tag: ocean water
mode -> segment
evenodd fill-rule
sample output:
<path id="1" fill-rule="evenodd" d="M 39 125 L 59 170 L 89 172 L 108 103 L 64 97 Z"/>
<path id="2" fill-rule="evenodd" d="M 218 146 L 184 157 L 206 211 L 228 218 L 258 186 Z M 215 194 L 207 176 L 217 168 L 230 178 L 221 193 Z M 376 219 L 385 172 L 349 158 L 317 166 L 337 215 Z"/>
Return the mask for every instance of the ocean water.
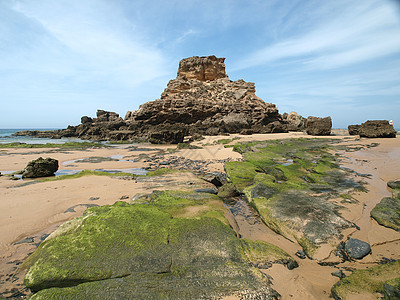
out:
<path id="1" fill-rule="evenodd" d="M 33 128 L 27 129 L 20 128 L 18 129 L 0 129 L 0 144 L 16 142 L 31 144 L 35 144 L 56 143 L 60 143 L 71 142 L 82 141 L 82 140 L 75 138 L 52 139 L 44 138 L 37 138 L 26 136 L 21 137 L 13 136 L 11 135 L 19 131 L 26 130 L 34 131 L 32 130 L 56 130 L 59 128 L 39 128 L 31 129 Z"/>

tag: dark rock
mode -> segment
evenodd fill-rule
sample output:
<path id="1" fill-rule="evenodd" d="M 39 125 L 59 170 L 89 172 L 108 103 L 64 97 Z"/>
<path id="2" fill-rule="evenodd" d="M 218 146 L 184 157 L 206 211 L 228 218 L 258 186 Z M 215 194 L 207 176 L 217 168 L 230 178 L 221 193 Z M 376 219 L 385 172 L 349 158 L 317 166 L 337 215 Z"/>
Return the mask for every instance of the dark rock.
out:
<path id="1" fill-rule="evenodd" d="M 161 128 L 157 129 L 153 129 L 149 134 L 149 142 L 155 144 L 176 144 L 181 143 L 183 142 L 186 131 L 185 129 L 179 128 Z"/>
<path id="2" fill-rule="evenodd" d="M 213 173 L 209 173 L 204 176 L 203 177 L 204 180 L 213 184 L 217 187 L 221 187 L 223 184 L 227 183 L 226 175 L 225 173 L 217 172 L 211 172 Z"/>
<path id="3" fill-rule="evenodd" d="M 359 135 L 359 131 L 361 127 L 361 125 L 349 125 L 348 128 L 349 135 Z"/>
<path id="4" fill-rule="evenodd" d="M 364 123 L 362 123 L 359 132 L 360 137 L 375 138 L 395 138 L 396 136 L 396 132 L 392 125 L 391 126 L 387 120 L 369 120 Z"/>
<path id="5" fill-rule="evenodd" d="M 339 271 L 332 272 L 331 275 L 337 277 L 341 279 L 346 277 L 346 276 L 342 270 L 337 270 Z"/>
<path id="6" fill-rule="evenodd" d="M 81 118 L 81 122 L 82 124 L 93 123 L 93 119 L 90 117 L 86 116 L 82 116 Z"/>
<path id="7" fill-rule="evenodd" d="M 398 198 L 385 197 L 372 209 L 371 213 L 371 217 L 375 219 L 379 224 L 386 227 L 391 228 L 397 231 L 400 231 L 400 199 Z"/>
<path id="8" fill-rule="evenodd" d="M 304 251 L 303 250 L 299 250 L 294 254 L 301 259 L 305 259 L 306 257 L 306 255 Z"/>
<path id="9" fill-rule="evenodd" d="M 388 187 L 389 187 L 393 189 L 400 189 L 400 181 L 390 181 L 387 183 Z"/>
<path id="10" fill-rule="evenodd" d="M 54 174 L 58 169 L 58 160 L 57 160 L 50 158 L 43 159 L 42 157 L 41 157 L 36 160 L 29 162 L 27 166 L 26 166 L 22 175 L 23 178 L 35 178 L 42 177 L 53 176 Z"/>
<path id="11" fill-rule="evenodd" d="M 201 189 L 195 189 L 194 191 L 199 193 L 203 193 L 216 194 L 218 193 L 218 190 L 209 188 L 203 188 Z"/>
<path id="12" fill-rule="evenodd" d="M 331 135 L 332 122 L 331 117 L 320 118 L 318 117 L 311 117 L 311 116 L 307 118 L 306 123 L 306 130 L 307 134 L 317 136 Z"/>
<path id="13" fill-rule="evenodd" d="M 363 241 L 357 239 L 349 238 L 345 244 L 345 250 L 346 252 L 351 258 L 356 259 L 361 259 L 367 255 L 371 252 L 371 248 L 369 244 Z"/>

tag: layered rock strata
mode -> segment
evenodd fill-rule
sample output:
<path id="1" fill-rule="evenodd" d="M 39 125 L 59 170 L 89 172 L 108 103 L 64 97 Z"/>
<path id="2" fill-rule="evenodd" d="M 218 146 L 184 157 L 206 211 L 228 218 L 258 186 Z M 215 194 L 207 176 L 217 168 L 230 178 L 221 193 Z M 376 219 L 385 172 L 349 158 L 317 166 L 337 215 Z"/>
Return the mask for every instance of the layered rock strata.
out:
<path id="1" fill-rule="evenodd" d="M 214 135 L 230 133 L 240 133 L 245 134 L 286 132 L 290 130 L 304 130 L 305 119 L 295 113 L 291 113 L 284 118 L 279 114 L 278 109 L 274 104 L 267 103 L 255 95 L 255 84 L 243 80 L 231 81 L 225 71 L 224 58 L 218 58 L 214 56 L 200 57 L 195 56 L 180 61 L 176 79 L 170 81 L 159 99 L 142 104 L 137 111 L 131 111 L 127 113 L 124 120 L 115 113 L 101 110 L 97 110 L 97 118 L 92 118 L 85 116 L 81 118 L 81 124 L 77 126 L 70 126 L 66 129 L 48 132 L 23 132 L 18 135 L 27 135 L 56 138 L 67 137 L 76 137 L 92 140 L 130 140 L 149 141 L 153 143 L 177 143 L 182 142 L 185 136 Z"/>

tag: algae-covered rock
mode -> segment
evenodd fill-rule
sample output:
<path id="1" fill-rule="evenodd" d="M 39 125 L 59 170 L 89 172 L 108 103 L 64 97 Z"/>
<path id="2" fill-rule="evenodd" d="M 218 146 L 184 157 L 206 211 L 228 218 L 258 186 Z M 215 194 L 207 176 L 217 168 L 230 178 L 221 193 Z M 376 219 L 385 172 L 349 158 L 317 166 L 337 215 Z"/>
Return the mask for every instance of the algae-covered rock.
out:
<path id="1" fill-rule="evenodd" d="M 109 206 L 91 208 L 86 211 L 84 216 L 62 226 L 60 230 L 44 241 L 25 263 L 29 268 L 25 280 L 26 286 L 37 292 L 31 299 L 184 299 L 217 298 L 230 295 L 245 296 L 249 299 L 276 299 L 279 295 L 270 286 L 268 278 L 251 265 L 242 243 L 233 230 L 224 222 L 223 207 L 218 197 L 212 194 L 174 191 L 153 192 L 150 196 L 135 200 L 136 204 L 119 203 Z M 271 257 L 277 256 L 278 249 L 271 252 Z M 269 253 L 264 253 L 262 257 L 267 257 Z"/>
<path id="2" fill-rule="evenodd" d="M 340 168 L 336 157 L 329 152 L 330 146 L 326 145 L 332 140 L 312 139 L 299 139 L 279 140 L 263 142 L 237 143 L 234 147 L 235 151 L 243 154 L 244 161 L 227 163 L 225 167 L 228 177 L 239 192 L 244 193 L 247 199 L 258 212 L 266 225 L 276 232 L 292 240 L 296 240 L 304 249 L 305 253 L 310 257 L 314 256 L 321 244 L 339 244 L 342 230 L 354 225 L 350 222 L 344 219 L 340 214 L 341 207 L 330 200 L 362 187 L 362 183 L 351 179 L 348 172 Z"/>
<path id="3" fill-rule="evenodd" d="M 397 278 L 393 279 L 392 279 L 385 282 L 384 286 L 384 290 L 385 294 L 389 300 L 400 299 L 400 277 Z"/>
<path id="4" fill-rule="evenodd" d="M 346 299 L 351 296 L 362 294 L 364 298 L 369 293 L 372 297 L 377 293 L 381 293 L 385 295 L 386 299 L 399 299 L 397 298 L 390 298 L 389 293 L 393 290 L 389 286 L 393 287 L 398 289 L 400 269 L 400 261 L 396 261 L 394 262 L 376 266 L 363 270 L 357 270 L 347 277 L 342 279 L 332 287 L 332 294 L 335 299 Z"/>
<path id="5" fill-rule="evenodd" d="M 57 160 L 50 158 L 43 159 L 42 157 L 41 157 L 37 159 L 29 162 L 27 166 L 26 166 L 22 175 L 23 178 L 35 178 L 42 177 L 53 176 L 54 174 L 58 169 L 58 160 Z"/>
<path id="6" fill-rule="evenodd" d="M 400 181 L 389 181 L 387 184 L 390 188 L 395 189 L 400 189 Z"/>
<path id="7" fill-rule="evenodd" d="M 391 228 L 397 231 L 400 231 L 400 199 L 398 198 L 385 197 L 371 210 L 371 215 L 380 225 Z"/>

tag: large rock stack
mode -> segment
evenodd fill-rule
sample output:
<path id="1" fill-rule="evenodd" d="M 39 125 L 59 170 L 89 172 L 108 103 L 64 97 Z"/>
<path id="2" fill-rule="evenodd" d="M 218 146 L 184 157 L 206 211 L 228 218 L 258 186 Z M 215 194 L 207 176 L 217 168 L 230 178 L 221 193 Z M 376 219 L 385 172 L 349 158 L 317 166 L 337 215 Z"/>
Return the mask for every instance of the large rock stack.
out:
<path id="1" fill-rule="evenodd" d="M 66 129 L 62 130 L 43 132 L 23 132 L 19 135 L 27 135 L 56 138 L 67 137 L 76 137 L 93 140 L 130 140 L 149 141 L 153 143 L 177 143 L 182 142 L 185 136 L 215 135 L 219 134 L 234 133 L 250 134 L 255 133 L 273 133 L 304 129 L 305 119 L 293 112 L 283 118 L 274 104 L 267 103 L 255 95 L 255 84 L 243 80 L 231 81 L 225 71 L 224 58 L 218 58 L 214 56 L 200 57 L 195 56 L 181 60 L 176 79 L 170 80 L 160 99 L 145 103 L 136 111 L 131 111 L 127 113 L 124 120 L 115 113 L 101 110 L 97 110 L 97 118 L 92 118 L 85 116 L 81 118 L 81 124 L 77 126 L 70 126 Z"/>
<path id="2" fill-rule="evenodd" d="M 287 132 L 287 127 L 274 104 L 266 103 L 255 95 L 255 84 L 241 80 L 231 81 L 225 72 L 224 58 L 218 58 L 214 56 L 207 57 L 194 57 L 183 59 L 180 63 L 176 79 L 170 80 L 160 99 L 146 103 L 140 106 L 139 110 L 127 113 L 125 120 L 132 125 L 139 124 L 142 128 L 148 126 L 157 131 L 164 128 L 174 131 L 179 129 L 185 131 L 186 135 L 202 134 L 209 135 L 214 135 L 226 133 L 260 133 Z"/>

